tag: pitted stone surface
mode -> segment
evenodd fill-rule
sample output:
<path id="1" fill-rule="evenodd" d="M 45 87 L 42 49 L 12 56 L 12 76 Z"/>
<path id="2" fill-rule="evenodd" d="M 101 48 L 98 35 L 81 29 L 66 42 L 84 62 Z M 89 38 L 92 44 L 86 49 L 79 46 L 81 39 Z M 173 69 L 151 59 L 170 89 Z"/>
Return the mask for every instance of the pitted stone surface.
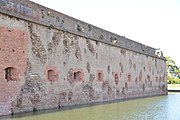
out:
<path id="1" fill-rule="evenodd" d="M 55 108 L 56 109 L 60 109 L 63 107 L 74 105 L 89 104 L 106 101 L 117 100 L 124 100 L 132 98 L 143 97 L 158 95 L 163 95 L 167 94 L 166 69 L 165 59 L 161 56 L 159 57 L 155 55 L 155 49 L 136 42 L 122 36 L 117 35 L 57 12 L 31 2 L 24 0 L 1 0 L 0 3 L 0 78 L 0 115 L 7 115 L 24 112 L 42 110 Z"/>

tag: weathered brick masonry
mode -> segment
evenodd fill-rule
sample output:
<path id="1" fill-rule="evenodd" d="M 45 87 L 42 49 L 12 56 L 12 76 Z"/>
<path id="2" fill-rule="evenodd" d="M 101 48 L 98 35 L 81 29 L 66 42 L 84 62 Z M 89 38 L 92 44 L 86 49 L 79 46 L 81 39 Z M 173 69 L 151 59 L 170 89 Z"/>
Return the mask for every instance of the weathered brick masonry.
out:
<path id="1" fill-rule="evenodd" d="M 55 108 L 60 108 L 64 106 L 78 105 L 97 102 L 109 101 L 158 95 L 163 95 L 167 93 L 166 86 L 166 64 L 163 56 L 157 56 L 155 49 L 107 31 L 65 15 L 29 1 L 25 0 L 0 0 L 0 115 L 5 115 L 36 110 L 39 110 Z"/>

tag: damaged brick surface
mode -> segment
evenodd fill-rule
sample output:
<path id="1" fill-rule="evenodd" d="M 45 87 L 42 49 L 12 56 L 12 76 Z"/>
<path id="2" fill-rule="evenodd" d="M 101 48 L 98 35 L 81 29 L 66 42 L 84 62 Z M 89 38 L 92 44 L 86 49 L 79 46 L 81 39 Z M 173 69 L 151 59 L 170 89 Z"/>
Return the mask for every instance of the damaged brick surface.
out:
<path id="1" fill-rule="evenodd" d="M 43 7 L 25 0 L 4 0 L 0 2 L 0 81 L 0 116 L 14 114 L 24 112 L 30 112 L 48 109 L 60 109 L 64 107 L 73 105 L 92 104 L 97 102 L 101 102 L 115 100 L 124 100 L 133 98 L 167 94 L 166 71 L 166 64 L 163 56 L 158 57 L 155 53 L 155 49 L 114 34 L 91 25 Z M 115 39 L 119 41 L 114 44 L 112 43 Z M 24 11 L 18 7 L 19 6 L 23 7 Z"/>
<path id="2" fill-rule="evenodd" d="M 54 31 L 53 34 L 51 41 L 48 43 L 48 52 L 51 54 L 55 52 L 56 52 L 56 50 L 58 46 L 59 45 L 62 38 L 62 35 L 63 33 L 59 31 Z"/>
<path id="3" fill-rule="evenodd" d="M 41 63 L 45 63 L 47 59 L 47 56 L 46 51 L 41 41 L 40 36 L 38 36 L 34 29 L 35 29 L 33 23 L 29 23 L 29 27 L 28 25 L 29 29 L 30 37 L 32 45 L 32 51 L 35 56 L 39 59 Z"/>

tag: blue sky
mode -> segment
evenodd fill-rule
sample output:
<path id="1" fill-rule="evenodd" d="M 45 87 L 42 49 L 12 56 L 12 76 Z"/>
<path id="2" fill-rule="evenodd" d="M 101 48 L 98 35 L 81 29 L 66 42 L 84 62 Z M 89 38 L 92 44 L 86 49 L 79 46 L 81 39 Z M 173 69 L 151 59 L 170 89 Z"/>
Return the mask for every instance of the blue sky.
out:
<path id="1" fill-rule="evenodd" d="M 180 54 L 177 53 L 180 51 L 179 43 L 180 39 L 180 0 L 30 0 L 60 12 L 81 20 L 107 30 L 126 37 L 138 42 L 142 43 L 155 48 L 161 48 L 165 56 L 170 56 L 180 67 Z"/>

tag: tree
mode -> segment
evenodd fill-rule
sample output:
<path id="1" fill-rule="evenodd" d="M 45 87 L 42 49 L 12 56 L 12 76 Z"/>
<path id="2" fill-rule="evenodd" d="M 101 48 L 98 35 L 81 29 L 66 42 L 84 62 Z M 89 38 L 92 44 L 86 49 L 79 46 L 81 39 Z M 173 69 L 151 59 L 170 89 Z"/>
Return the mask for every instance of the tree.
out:
<path id="1" fill-rule="evenodd" d="M 177 66 L 174 60 L 172 60 L 169 56 L 164 58 L 166 58 L 166 62 L 168 77 L 168 83 L 173 84 L 179 84 L 180 82 L 180 67 Z"/>
<path id="2" fill-rule="evenodd" d="M 180 69 L 176 64 L 174 61 L 175 60 L 172 60 L 169 56 L 167 57 L 166 58 L 167 62 L 166 60 L 167 70 L 168 75 L 169 75 L 174 78 L 180 78 Z"/>

